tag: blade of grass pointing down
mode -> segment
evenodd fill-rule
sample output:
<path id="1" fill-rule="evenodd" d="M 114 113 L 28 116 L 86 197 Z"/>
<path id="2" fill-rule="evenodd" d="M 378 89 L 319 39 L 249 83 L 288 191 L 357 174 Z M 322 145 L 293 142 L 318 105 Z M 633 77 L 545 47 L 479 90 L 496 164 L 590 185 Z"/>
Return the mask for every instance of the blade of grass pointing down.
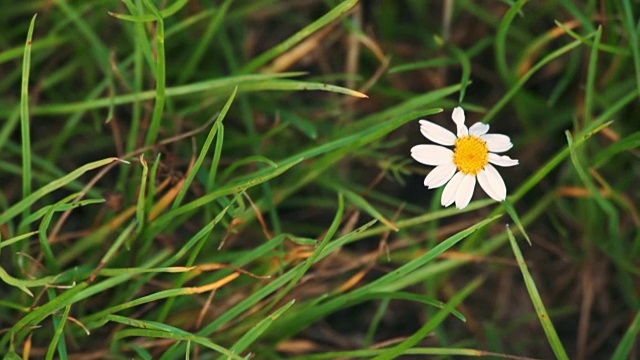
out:
<path id="1" fill-rule="evenodd" d="M 507 225 L 507 234 L 516 259 L 522 273 L 530 297 L 549 343 L 556 357 L 561 360 L 568 360 L 569 358 L 557 334 L 540 296 L 534 281 L 529 272 L 525 261 L 514 236 L 510 228 Z"/>
<path id="2" fill-rule="evenodd" d="M 504 202 L 505 209 L 516 225 L 531 247 L 532 244 L 531 240 L 528 235 L 524 228 L 523 224 L 515 209 L 509 200 L 510 199 L 506 199 Z"/>

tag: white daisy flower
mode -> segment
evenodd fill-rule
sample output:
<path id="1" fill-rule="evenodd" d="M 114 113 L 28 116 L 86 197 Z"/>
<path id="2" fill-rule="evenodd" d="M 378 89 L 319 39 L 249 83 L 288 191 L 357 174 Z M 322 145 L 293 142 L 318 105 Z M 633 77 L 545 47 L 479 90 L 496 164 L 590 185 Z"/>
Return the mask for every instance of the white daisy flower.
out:
<path id="1" fill-rule="evenodd" d="M 464 110 L 460 107 L 456 107 L 453 112 L 452 118 L 457 127 L 457 135 L 438 125 L 426 120 L 420 120 L 420 131 L 428 139 L 438 144 L 448 146 L 454 146 L 454 150 L 438 145 L 416 145 L 411 150 L 411 156 L 420 163 L 436 167 L 425 178 L 424 185 L 430 189 L 437 188 L 446 184 L 441 199 L 441 204 L 446 207 L 454 203 L 458 209 L 463 209 L 468 205 L 472 197 L 476 183 L 476 178 L 482 188 L 489 196 L 497 201 L 504 201 L 506 197 L 506 186 L 501 176 L 492 164 L 505 167 L 518 165 L 518 161 L 503 155 L 496 155 L 510 149 L 513 145 L 508 136 L 501 134 L 488 134 L 489 125 L 480 122 L 476 123 L 469 128 L 466 127 Z"/>

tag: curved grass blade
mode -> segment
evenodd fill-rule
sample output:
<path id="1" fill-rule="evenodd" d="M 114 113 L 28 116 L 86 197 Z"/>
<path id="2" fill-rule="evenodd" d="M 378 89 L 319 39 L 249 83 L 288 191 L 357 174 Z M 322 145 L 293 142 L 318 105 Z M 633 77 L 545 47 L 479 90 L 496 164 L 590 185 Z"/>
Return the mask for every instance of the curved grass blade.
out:
<path id="1" fill-rule="evenodd" d="M 204 347 L 208 348 L 228 357 L 230 359 L 242 360 L 243 358 L 229 350 L 217 344 L 206 338 L 197 336 L 192 334 L 186 334 L 175 332 L 169 332 L 157 330 L 127 329 L 128 330 L 123 330 L 115 334 L 113 341 L 117 341 L 129 337 L 144 337 L 151 338 L 172 339 L 178 341 L 187 341 L 196 343 Z"/>
<path id="2" fill-rule="evenodd" d="M 507 47 L 507 38 L 511 24 L 522 8 L 526 4 L 528 0 L 520 0 L 513 4 L 504 16 L 498 28 L 495 41 L 495 55 L 497 68 L 503 79 L 509 83 L 514 83 L 514 77 L 507 63 L 507 55 L 506 51 Z"/>

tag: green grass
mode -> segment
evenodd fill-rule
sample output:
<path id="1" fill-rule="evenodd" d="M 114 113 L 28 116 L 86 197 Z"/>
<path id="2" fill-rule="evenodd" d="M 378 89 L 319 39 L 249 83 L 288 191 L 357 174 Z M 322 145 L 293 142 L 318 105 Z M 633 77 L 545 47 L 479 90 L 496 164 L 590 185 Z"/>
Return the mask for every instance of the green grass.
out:
<path id="1" fill-rule="evenodd" d="M 0 38 L 0 352 L 5 358 L 212 359 L 459 358 L 557 359 L 638 358 L 640 225 L 638 182 L 640 175 L 640 62 L 639 5 L 633 2 L 556 1 L 456 2 L 324 0 L 297 2 L 278 0 L 196 0 L 52 1 L 36 0 L 3 6 Z M 427 190 L 422 184 L 430 169 L 410 159 L 409 148 L 426 141 L 419 133 L 417 119 L 427 118 L 453 130 L 450 111 L 460 104 L 466 109 L 468 125 L 480 120 L 491 124 L 492 131 L 509 135 L 515 145 L 508 155 L 520 161 L 520 166 L 501 169 L 510 197 L 498 204 L 479 190 L 465 210 L 440 207 L 441 190 Z"/>

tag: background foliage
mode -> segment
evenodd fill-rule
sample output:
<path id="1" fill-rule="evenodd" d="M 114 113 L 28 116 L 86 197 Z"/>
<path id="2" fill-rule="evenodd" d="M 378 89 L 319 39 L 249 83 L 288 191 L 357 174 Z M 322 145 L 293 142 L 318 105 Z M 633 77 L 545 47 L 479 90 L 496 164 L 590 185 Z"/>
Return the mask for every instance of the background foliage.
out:
<path id="1" fill-rule="evenodd" d="M 405 358 L 483 356 L 515 358 L 637 358 L 640 235 L 638 214 L 640 55 L 640 5 L 631 1 L 512 1 L 238 0 L 112 1 L 33 0 L 2 2 L 0 41 L 0 350 L 7 358 L 114 359 L 233 358 Z M 511 196 L 499 205 L 479 191 L 465 210 L 439 207 L 440 191 L 428 190 L 421 183 L 429 170 L 408 157 L 410 146 L 423 142 L 416 119 L 425 117 L 451 128 L 450 111 L 460 103 L 467 111 L 468 123 L 488 121 L 495 132 L 510 134 L 515 146 L 510 155 L 521 163 L 502 172 Z"/>

